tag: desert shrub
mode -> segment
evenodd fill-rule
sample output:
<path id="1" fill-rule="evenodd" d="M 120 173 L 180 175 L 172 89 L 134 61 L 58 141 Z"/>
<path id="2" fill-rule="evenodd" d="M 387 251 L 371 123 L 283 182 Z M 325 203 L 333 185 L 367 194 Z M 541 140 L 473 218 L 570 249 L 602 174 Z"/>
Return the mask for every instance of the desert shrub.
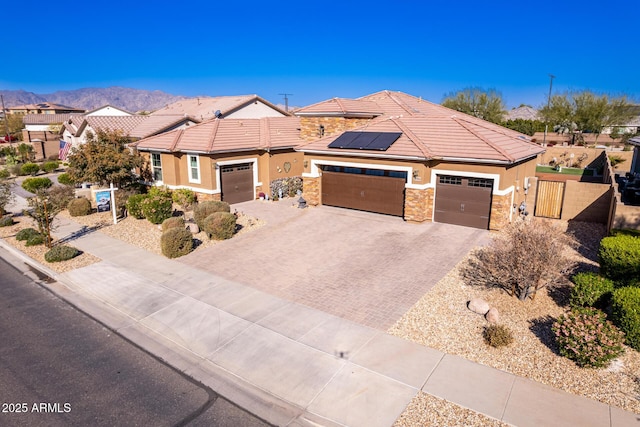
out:
<path id="1" fill-rule="evenodd" d="M 215 212 L 207 217 L 203 222 L 203 226 L 202 230 L 206 232 L 210 239 L 217 240 L 223 240 L 231 238 L 235 232 L 236 226 L 236 215 L 226 212 Z"/>
<path id="2" fill-rule="evenodd" d="M 7 215 L 0 217 L 0 227 L 4 227 L 13 225 L 13 220 L 12 216 L 8 215 Z"/>
<path id="3" fill-rule="evenodd" d="M 190 231 L 185 228 L 170 228 L 162 233 L 161 238 L 161 248 L 163 255 L 169 258 L 176 258 L 190 253 L 193 249 L 193 239 Z"/>
<path id="4" fill-rule="evenodd" d="M 47 173 L 50 173 L 54 171 L 58 168 L 60 162 L 56 161 L 48 161 L 44 163 L 43 163 L 41 167 L 41 170 Z"/>
<path id="5" fill-rule="evenodd" d="M 63 208 L 67 208 L 69 202 L 75 198 L 75 192 L 73 188 L 65 185 L 53 185 L 47 192 L 49 201 Z"/>
<path id="6" fill-rule="evenodd" d="M 45 243 L 45 240 L 43 235 L 39 233 L 38 234 L 32 235 L 26 239 L 26 243 L 25 241 L 26 246 L 35 246 L 40 245 Z"/>
<path id="7" fill-rule="evenodd" d="M 67 208 L 71 217 L 82 216 L 90 215 L 92 210 L 90 201 L 85 197 L 80 197 L 72 200 L 68 202 Z"/>
<path id="8" fill-rule="evenodd" d="M 6 168 L 2 168 L 1 170 L 0 168 L 0 179 L 7 179 L 11 175 L 10 171 Z"/>
<path id="9" fill-rule="evenodd" d="M 626 334 L 626 344 L 640 352 L 640 288 L 636 287 L 623 287 L 612 292 L 612 319 L 617 326 Z"/>
<path id="10" fill-rule="evenodd" d="M 578 366 L 597 368 L 607 366 L 611 360 L 616 358 L 624 352 L 624 334 L 612 323 L 606 320 L 606 316 L 602 311 L 589 307 L 585 308 L 575 309 L 557 318 L 552 328 L 561 355 L 575 361 Z"/>
<path id="11" fill-rule="evenodd" d="M 487 344 L 491 346 L 496 348 L 504 346 L 507 346 L 513 342 L 513 336 L 511 330 L 507 327 L 503 325 L 490 325 L 485 328 L 483 332 L 483 336 Z"/>
<path id="12" fill-rule="evenodd" d="M 59 246 L 55 246 L 45 253 L 44 257 L 47 262 L 59 262 L 69 260 L 80 254 L 79 253 L 78 249 L 67 245 L 61 245 Z"/>
<path id="13" fill-rule="evenodd" d="M 606 306 L 611 293 L 614 289 L 614 282 L 595 273 L 591 272 L 582 272 L 573 276 L 572 279 L 574 286 L 571 291 L 570 298 L 570 305 L 573 307 L 583 307 L 588 306 L 602 308 Z"/>
<path id="14" fill-rule="evenodd" d="M 40 170 L 40 166 L 38 164 L 32 163 L 26 163 L 21 166 L 21 174 L 24 175 L 34 175 Z"/>
<path id="15" fill-rule="evenodd" d="M 169 230 L 167 229 L 176 228 L 185 228 L 185 222 L 183 218 L 181 217 L 172 217 L 167 219 L 162 222 L 162 230 L 163 232 Z"/>
<path id="16" fill-rule="evenodd" d="M 32 228 L 26 228 L 19 230 L 15 237 L 17 241 L 25 241 L 29 239 L 31 237 L 35 235 L 39 235 L 40 233 L 36 229 Z"/>
<path id="17" fill-rule="evenodd" d="M 173 203 L 171 198 L 168 198 L 161 195 L 153 195 L 149 194 L 141 203 L 142 213 L 147 220 L 154 224 L 160 224 L 166 219 L 171 217 L 173 212 Z"/>
<path id="18" fill-rule="evenodd" d="M 148 190 L 147 194 L 152 197 L 157 197 L 169 199 L 172 199 L 172 195 L 173 191 L 167 187 L 165 186 L 153 186 L 148 189 Z"/>
<path id="19" fill-rule="evenodd" d="M 172 196 L 173 202 L 179 205 L 183 210 L 185 212 L 189 211 L 193 207 L 196 202 L 196 196 L 195 192 L 189 189 L 178 189 L 173 191 Z"/>
<path id="20" fill-rule="evenodd" d="M 72 186 L 75 184 L 74 183 L 68 173 L 63 173 L 59 175 L 58 174 L 57 179 L 58 183 L 68 186 Z"/>
<path id="21" fill-rule="evenodd" d="M 124 212 L 127 206 L 127 203 L 130 197 L 134 195 L 138 195 L 141 193 L 137 189 L 129 187 L 129 188 L 119 190 L 115 192 L 115 201 L 117 212 L 119 216 L 124 216 Z"/>
<path id="22" fill-rule="evenodd" d="M 205 219 L 210 215 L 216 212 L 230 212 L 230 207 L 228 203 L 219 201 L 204 201 L 206 202 L 201 202 L 195 205 L 194 212 L 194 219 L 200 229 L 203 229 L 203 223 Z"/>
<path id="23" fill-rule="evenodd" d="M 142 208 L 142 202 L 147 198 L 147 194 L 133 194 L 127 199 L 126 206 L 128 213 L 132 216 L 138 219 L 142 219 L 145 217 Z"/>
<path id="24" fill-rule="evenodd" d="M 490 287 L 501 287 L 511 295 L 515 296 L 522 300 L 533 297 L 538 290 L 555 282 L 571 266 L 571 262 L 563 255 L 565 247 L 574 243 L 572 239 L 546 221 L 517 220 L 507 226 L 498 234 L 494 236 L 491 243 L 487 246 L 475 251 L 467 264 L 463 266 L 462 275 L 469 284 Z"/>
<path id="25" fill-rule="evenodd" d="M 24 180 L 22 184 L 22 188 L 29 192 L 33 193 L 37 193 L 42 190 L 46 190 L 54 184 L 49 178 L 43 177 L 31 177 L 33 178 L 28 178 Z"/>
<path id="26" fill-rule="evenodd" d="M 617 287 L 623 287 L 629 280 L 640 276 L 640 238 L 625 234 L 610 237 L 606 237 L 601 240 L 598 254 L 599 258 L 601 274 L 615 282 Z"/>

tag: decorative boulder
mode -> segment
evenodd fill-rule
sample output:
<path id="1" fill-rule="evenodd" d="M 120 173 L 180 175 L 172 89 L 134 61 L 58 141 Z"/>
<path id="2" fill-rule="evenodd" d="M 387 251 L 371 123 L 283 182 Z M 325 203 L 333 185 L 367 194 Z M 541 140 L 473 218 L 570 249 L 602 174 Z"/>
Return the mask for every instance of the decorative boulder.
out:
<path id="1" fill-rule="evenodd" d="M 468 303 L 468 309 L 478 314 L 484 315 L 489 311 L 490 307 L 488 303 L 484 300 L 480 298 L 473 298 L 475 299 L 471 299 Z"/>
<path id="2" fill-rule="evenodd" d="M 200 232 L 199 226 L 195 223 L 189 222 L 188 224 L 187 222 L 187 227 L 192 234 L 196 234 Z"/>
<path id="3" fill-rule="evenodd" d="M 494 307 L 493 307 L 489 309 L 485 315 L 485 319 L 490 323 L 495 324 L 499 323 L 500 318 L 498 310 Z"/>

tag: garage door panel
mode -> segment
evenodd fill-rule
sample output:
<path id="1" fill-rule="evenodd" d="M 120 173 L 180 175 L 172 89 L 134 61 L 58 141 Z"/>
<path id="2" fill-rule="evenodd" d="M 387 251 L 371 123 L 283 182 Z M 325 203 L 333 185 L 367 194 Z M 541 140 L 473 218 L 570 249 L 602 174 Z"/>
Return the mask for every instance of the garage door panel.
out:
<path id="1" fill-rule="evenodd" d="M 222 200 L 230 204 L 238 203 L 246 201 L 253 200 L 255 191 L 253 181 L 253 166 L 250 162 L 249 164 L 229 165 L 222 166 L 220 171 L 221 181 L 221 192 Z"/>
<path id="2" fill-rule="evenodd" d="M 370 175 L 364 175 L 324 171 L 322 179 L 322 204 L 399 216 L 403 216 L 404 202 L 404 192 L 405 180 L 400 178 Z"/>
<path id="3" fill-rule="evenodd" d="M 493 181 L 488 179 L 479 179 L 448 176 L 444 179 L 439 179 L 436 183 L 436 196 L 434 214 L 434 221 L 485 229 L 489 229 Z"/>

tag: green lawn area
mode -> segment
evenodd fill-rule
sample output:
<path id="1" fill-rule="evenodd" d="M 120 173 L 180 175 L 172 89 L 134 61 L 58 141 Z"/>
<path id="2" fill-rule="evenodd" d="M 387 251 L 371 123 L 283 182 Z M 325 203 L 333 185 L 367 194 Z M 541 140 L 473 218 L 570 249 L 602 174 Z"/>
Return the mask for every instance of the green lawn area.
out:
<path id="1" fill-rule="evenodd" d="M 536 168 L 536 172 L 545 173 L 552 173 L 572 175 L 587 176 L 593 176 L 593 169 L 584 169 L 576 168 L 562 167 L 562 171 L 558 172 L 554 167 L 550 166 L 540 166 L 539 164 Z"/>

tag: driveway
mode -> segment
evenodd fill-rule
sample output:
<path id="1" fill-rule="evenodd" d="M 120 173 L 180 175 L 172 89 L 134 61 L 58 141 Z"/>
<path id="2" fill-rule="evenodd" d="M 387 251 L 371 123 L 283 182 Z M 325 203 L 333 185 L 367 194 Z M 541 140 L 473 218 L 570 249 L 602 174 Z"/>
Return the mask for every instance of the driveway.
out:
<path id="1" fill-rule="evenodd" d="M 234 205 L 231 208 L 266 221 L 266 226 L 180 258 L 181 262 L 250 286 L 278 297 L 299 303 L 374 328 L 385 330 L 392 325 L 473 248 L 488 243 L 488 231 L 437 223 L 410 224 L 400 218 L 325 206 L 296 209 L 292 198 L 277 202 L 252 201 Z"/>

